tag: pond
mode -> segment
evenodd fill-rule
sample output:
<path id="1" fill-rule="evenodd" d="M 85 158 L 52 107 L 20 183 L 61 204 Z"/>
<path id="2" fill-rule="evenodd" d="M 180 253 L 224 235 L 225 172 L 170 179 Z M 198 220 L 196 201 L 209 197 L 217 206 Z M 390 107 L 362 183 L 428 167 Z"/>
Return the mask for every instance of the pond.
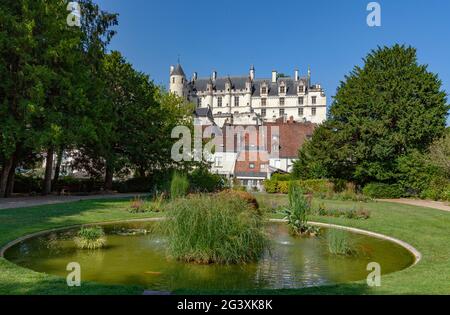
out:
<path id="1" fill-rule="evenodd" d="M 39 272 L 65 277 L 67 276 L 66 265 L 71 262 L 78 262 L 81 266 L 82 281 L 92 281 L 107 284 L 141 285 L 150 290 L 171 291 L 177 289 L 190 289 L 217 290 L 298 288 L 350 282 L 365 279 L 369 273 L 366 269 L 369 262 L 378 262 L 381 266 L 382 275 L 401 270 L 413 264 L 415 259 L 412 253 L 396 243 L 364 235 L 348 232 L 357 253 L 351 257 L 329 254 L 327 238 L 328 229 L 322 228 L 320 236 L 313 238 L 295 238 L 289 235 L 286 223 L 271 223 L 266 226 L 271 242 L 270 248 L 258 262 L 241 265 L 200 265 L 178 262 L 167 257 L 165 249 L 165 237 L 153 232 L 154 222 L 140 222 L 105 225 L 104 229 L 107 234 L 107 246 L 99 250 L 80 250 L 75 247 L 73 237 L 77 230 L 69 230 L 32 238 L 17 244 L 6 251 L 5 258 L 23 267 Z"/>

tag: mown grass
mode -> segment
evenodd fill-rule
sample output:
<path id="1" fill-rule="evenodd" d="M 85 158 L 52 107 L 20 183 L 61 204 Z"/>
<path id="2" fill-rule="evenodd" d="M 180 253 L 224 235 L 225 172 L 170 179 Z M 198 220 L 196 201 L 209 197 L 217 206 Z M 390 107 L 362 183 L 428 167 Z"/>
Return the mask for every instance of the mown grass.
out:
<path id="1" fill-rule="evenodd" d="M 300 294 L 450 294 L 450 213 L 438 210 L 407 205 L 379 202 L 364 203 L 364 207 L 372 212 L 369 220 L 356 220 L 343 217 L 332 217 L 310 216 L 312 221 L 337 224 L 369 230 L 398 238 L 411 244 L 421 252 L 423 257 L 418 265 L 399 272 L 383 276 L 381 288 L 368 288 L 364 281 L 331 286 L 290 290 L 226 291 L 201 291 L 181 290 L 174 292 L 180 294 Z M 153 217 L 162 215 L 153 213 L 132 214 L 128 212 L 129 199 L 125 200 L 95 200 L 19 209 L 0 210 L 0 242 L 1 246 L 21 236 L 43 230 L 81 224 Z M 27 270 L 0 258 L 0 294 L 141 294 L 145 288 L 137 286 L 111 286 L 87 282 L 79 288 L 68 288 L 64 279 Z M 266 210 L 288 203 L 287 196 L 257 194 L 258 202 Z M 313 206 L 323 203 L 329 208 L 354 209 L 359 203 L 347 201 L 313 200 Z M 283 218 L 283 213 L 271 213 L 272 218 Z"/>

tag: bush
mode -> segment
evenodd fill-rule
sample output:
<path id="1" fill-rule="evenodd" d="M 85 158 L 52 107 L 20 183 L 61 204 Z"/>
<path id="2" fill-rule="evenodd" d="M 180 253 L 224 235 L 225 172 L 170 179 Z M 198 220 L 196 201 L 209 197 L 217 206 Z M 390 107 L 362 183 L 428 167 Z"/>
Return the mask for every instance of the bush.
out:
<path id="1" fill-rule="evenodd" d="M 265 190 L 268 193 L 278 193 L 278 181 L 272 180 L 266 180 L 263 182 Z"/>
<path id="2" fill-rule="evenodd" d="M 367 185 L 366 185 L 363 190 L 363 194 L 369 197 L 374 198 L 399 198 L 403 196 L 404 192 L 400 185 L 396 184 L 388 185 L 390 184 L 378 183 L 371 183 Z"/>
<path id="3" fill-rule="evenodd" d="M 225 179 L 221 176 L 217 174 L 211 174 L 208 170 L 203 168 L 200 168 L 193 171 L 189 176 L 189 180 L 192 191 L 199 192 L 216 192 L 225 188 Z"/>
<path id="4" fill-rule="evenodd" d="M 137 178 L 132 178 L 125 181 L 119 182 L 115 182 L 112 189 L 116 190 L 121 193 L 147 192 L 148 192 L 152 191 L 153 187 L 153 182 L 151 178 L 147 177 L 135 177 Z"/>
<path id="5" fill-rule="evenodd" d="M 293 179 L 291 175 L 292 174 L 284 174 L 274 173 L 271 178 L 272 180 L 277 181 L 291 181 Z"/>
<path id="6" fill-rule="evenodd" d="M 316 210 L 313 211 L 313 213 L 320 216 L 341 217 L 349 219 L 365 219 L 363 220 L 369 219 L 371 215 L 370 211 L 365 208 L 362 206 L 348 210 L 334 209 L 327 209 L 323 203 L 321 203 Z"/>
<path id="7" fill-rule="evenodd" d="M 448 180 L 444 179 L 434 179 L 430 184 L 428 188 L 427 188 L 422 192 L 420 196 L 422 199 L 441 200 L 446 201 L 450 201 L 450 183 Z"/>
<path id="8" fill-rule="evenodd" d="M 189 190 L 189 183 L 188 179 L 186 175 L 181 175 L 175 172 L 172 178 L 170 189 L 171 193 L 171 198 L 174 199 L 186 196 L 188 194 Z"/>
<path id="9" fill-rule="evenodd" d="M 170 255 L 180 261 L 204 264 L 216 263 L 221 264 L 236 264 L 254 261 L 261 257 L 268 243 L 264 230 L 262 216 L 258 215 L 247 202 L 239 198 L 230 198 L 224 194 L 216 195 L 193 195 L 176 201 L 171 204 L 167 215 L 167 219 L 160 222 L 161 227 L 168 238 L 167 250 Z"/>
<path id="10" fill-rule="evenodd" d="M 14 186 L 14 192 L 17 193 L 22 193 L 26 194 L 37 193 L 42 191 L 42 184 L 43 180 L 41 178 L 26 176 L 18 174 L 15 175 Z"/>
<path id="11" fill-rule="evenodd" d="M 283 194 L 288 194 L 289 192 L 289 190 L 290 182 L 286 181 L 280 181 L 278 182 L 277 183 L 277 192 Z"/>
<path id="12" fill-rule="evenodd" d="M 221 197 L 235 199 L 240 199 L 244 201 L 251 206 L 251 208 L 255 210 L 259 210 L 259 205 L 257 200 L 255 196 L 250 193 L 246 191 L 234 190 L 227 190 L 225 191 L 224 191 L 219 194 Z M 258 214 L 263 214 L 259 212 L 258 212 Z"/>
<path id="13" fill-rule="evenodd" d="M 91 227 L 87 228 L 83 226 L 74 239 L 74 240 L 78 248 L 83 249 L 98 249 L 104 247 L 106 244 L 106 237 L 104 232 L 101 227 Z"/>

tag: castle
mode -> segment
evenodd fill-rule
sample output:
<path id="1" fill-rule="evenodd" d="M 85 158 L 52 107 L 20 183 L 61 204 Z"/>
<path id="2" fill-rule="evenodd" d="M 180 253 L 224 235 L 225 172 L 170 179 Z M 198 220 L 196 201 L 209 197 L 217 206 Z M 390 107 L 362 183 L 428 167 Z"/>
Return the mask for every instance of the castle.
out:
<path id="1" fill-rule="evenodd" d="M 323 89 L 319 84 L 311 85 L 311 72 L 309 68 L 306 76 L 300 76 L 299 70 L 295 70 L 293 78 L 285 76 L 273 70 L 270 78 L 257 78 L 255 68 L 251 66 L 248 75 L 236 77 L 219 77 L 217 72 L 213 71 L 211 76 L 207 78 L 199 78 L 196 71 L 188 81 L 181 65 L 170 66 L 170 91 L 192 103 L 196 104 L 197 108 L 210 108 L 216 124 L 220 126 L 227 124 L 234 124 L 238 121 L 259 122 L 273 122 L 280 118 L 288 119 L 292 118 L 298 122 L 311 122 L 319 125 L 326 119 L 327 107 L 327 99 Z"/>
<path id="2" fill-rule="evenodd" d="M 308 68 L 307 76 L 301 77 L 298 70 L 294 70 L 294 77 L 288 77 L 272 70 L 271 78 L 256 79 L 255 67 L 251 66 L 248 75 L 239 77 L 219 77 L 215 70 L 209 78 L 199 78 L 196 72 L 188 81 L 181 64 L 170 67 L 170 92 L 197 106 L 194 113 L 195 124 L 203 127 L 212 126 L 216 136 L 214 140 L 216 151 L 209 159 L 212 173 L 220 174 L 250 190 L 263 190 L 263 181 L 271 178 L 273 173 L 287 173 L 292 171 L 294 163 L 298 156 L 298 149 L 311 137 L 316 126 L 326 120 L 327 100 L 321 85 L 311 85 L 311 73 Z M 230 140 L 236 139 L 242 146 L 224 146 Z M 236 133 L 229 131 L 235 129 Z"/>

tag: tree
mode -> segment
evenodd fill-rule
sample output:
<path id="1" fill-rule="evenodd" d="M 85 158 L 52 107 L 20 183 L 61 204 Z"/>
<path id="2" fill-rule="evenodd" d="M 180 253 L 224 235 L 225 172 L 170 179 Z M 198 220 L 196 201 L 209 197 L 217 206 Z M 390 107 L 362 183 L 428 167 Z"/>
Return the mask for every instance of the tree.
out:
<path id="1" fill-rule="evenodd" d="M 296 168 L 305 167 L 309 169 L 315 164 L 320 165 L 327 176 L 351 180 L 361 184 L 376 181 L 391 183 L 397 180 L 397 159 L 416 150 L 421 153 L 425 152 L 433 141 L 444 133 L 449 107 L 446 103 L 446 95 L 441 89 L 441 82 L 436 75 L 427 71 L 427 66 L 418 64 L 415 48 L 395 45 L 391 47 L 383 47 L 371 52 L 365 59 L 363 68 L 356 66 L 340 85 L 330 110 L 328 122 L 317 128 L 311 141 L 301 149 Z"/>

